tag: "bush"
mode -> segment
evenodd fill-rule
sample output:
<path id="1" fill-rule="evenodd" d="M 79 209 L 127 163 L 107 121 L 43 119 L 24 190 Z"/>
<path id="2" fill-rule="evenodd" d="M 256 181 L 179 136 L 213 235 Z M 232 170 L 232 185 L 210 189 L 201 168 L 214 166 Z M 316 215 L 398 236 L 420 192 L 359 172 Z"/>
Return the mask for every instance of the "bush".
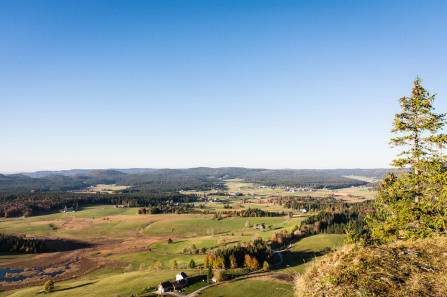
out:
<path id="1" fill-rule="evenodd" d="M 224 270 L 215 270 L 214 273 L 214 278 L 216 281 L 217 282 L 221 282 L 225 280 L 226 280 L 226 275 Z"/>
<path id="2" fill-rule="evenodd" d="M 125 274 L 126 273 L 133 271 L 133 269 L 132 264 L 128 264 L 128 265 L 124 270 Z"/>
<path id="3" fill-rule="evenodd" d="M 52 280 L 48 280 L 44 285 L 43 290 L 46 293 L 48 293 L 54 290 L 54 286 L 55 286 L 53 281 Z"/>

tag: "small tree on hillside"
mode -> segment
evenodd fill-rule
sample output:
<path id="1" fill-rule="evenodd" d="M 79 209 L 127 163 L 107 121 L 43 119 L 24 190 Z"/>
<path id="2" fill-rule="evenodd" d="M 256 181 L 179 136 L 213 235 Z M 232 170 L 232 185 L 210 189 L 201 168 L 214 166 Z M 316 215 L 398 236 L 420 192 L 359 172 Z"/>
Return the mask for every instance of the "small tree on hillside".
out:
<path id="1" fill-rule="evenodd" d="M 249 254 L 246 254 L 244 258 L 244 266 L 249 269 L 251 268 L 251 264 L 252 260 Z"/>
<path id="2" fill-rule="evenodd" d="M 298 231 L 298 227 L 299 226 L 296 225 L 292 226 L 290 230 L 290 234 L 292 234 L 292 236 L 297 229 Z"/>
<path id="3" fill-rule="evenodd" d="M 191 259 L 188 265 L 189 268 L 195 268 L 196 265 L 194 260 L 192 259 Z"/>
<path id="4" fill-rule="evenodd" d="M 48 280 L 44 285 L 43 290 L 46 293 L 48 293 L 54 290 L 54 286 L 55 286 L 54 282 L 52 280 Z"/>
<path id="5" fill-rule="evenodd" d="M 375 206 L 376 214 L 369 219 L 368 223 L 371 229 L 373 238 L 383 241 L 388 241 L 394 239 L 411 239 L 432 236 L 436 234 L 445 234 L 447 230 L 447 191 L 445 187 L 447 180 L 446 158 L 441 154 L 441 150 L 445 148 L 447 143 L 447 136 L 438 132 L 445 124 L 445 114 L 438 114 L 434 112 L 433 103 L 436 95 L 429 96 L 428 92 L 421 86 L 421 80 L 418 76 L 415 81 L 411 96 L 399 99 L 402 110 L 394 119 L 392 132 L 400 134 L 396 137 L 391 139 L 390 145 L 403 148 L 396 159 L 391 164 L 400 168 L 400 174 L 389 173 L 387 177 L 381 181 Z"/>
<path id="6" fill-rule="evenodd" d="M 269 271 L 270 270 L 270 266 L 268 262 L 266 261 L 264 261 L 263 266 L 263 271 Z"/>
<path id="7" fill-rule="evenodd" d="M 159 270 L 163 269 L 163 263 L 161 261 L 157 261 L 156 266 L 155 266 L 157 270 Z"/>
<path id="8" fill-rule="evenodd" d="M 259 262 L 255 256 L 253 256 L 251 262 L 251 269 L 253 270 L 257 270 L 261 267 L 260 266 Z"/>

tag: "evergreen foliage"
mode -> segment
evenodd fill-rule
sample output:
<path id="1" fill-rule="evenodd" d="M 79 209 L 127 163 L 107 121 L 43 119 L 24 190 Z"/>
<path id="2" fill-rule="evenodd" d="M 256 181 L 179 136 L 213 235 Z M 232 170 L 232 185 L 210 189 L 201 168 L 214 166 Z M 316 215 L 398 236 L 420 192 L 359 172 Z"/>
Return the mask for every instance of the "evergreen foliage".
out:
<path id="1" fill-rule="evenodd" d="M 358 239 L 367 239 L 369 236 L 369 229 L 367 228 L 367 224 L 365 220 L 367 214 L 374 212 L 373 205 L 374 201 L 367 201 L 363 202 L 346 204 L 339 204 L 338 207 L 327 208 L 315 215 L 310 216 L 301 222 L 300 229 L 308 234 L 328 233 L 331 234 L 342 234 L 346 233 L 346 229 L 347 227 L 355 233 Z"/>
<path id="2" fill-rule="evenodd" d="M 216 269 L 221 268 L 235 268 L 246 267 L 250 269 L 259 269 L 259 263 L 263 263 L 265 261 L 270 261 L 273 256 L 273 251 L 266 241 L 264 241 L 260 238 L 258 238 L 253 241 L 235 244 L 235 245 L 219 248 L 211 252 L 211 255 L 206 255 L 204 261 L 206 267 L 212 267 Z"/>
<path id="3" fill-rule="evenodd" d="M 186 195 L 179 193 L 170 192 L 162 193 L 123 193 L 111 194 L 103 193 L 99 194 L 52 192 L 44 192 L 40 193 L 27 193 L 5 194 L 0 194 L 0 216 L 4 217 L 25 216 L 30 216 L 37 211 L 43 211 L 60 210 L 66 207 L 78 208 L 83 205 L 99 204 L 122 205 L 133 207 L 145 207 L 149 209 L 139 211 L 143 214 L 145 210 L 146 214 L 159 213 L 173 213 L 179 210 L 183 212 L 189 212 L 195 205 L 189 202 L 196 202 L 196 196 L 192 195 Z"/>
<path id="4" fill-rule="evenodd" d="M 37 253 L 44 252 L 47 250 L 45 242 L 41 240 L 33 239 L 27 239 L 11 235 L 0 234 L 0 252 L 19 253 Z"/>
<path id="5" fill-rule="evenodd" d="M 399 100 L 403 112 L 395 116 L 392 132 L 403 134 L 391 139 L 390 144 L 394 146 L 403 147 L 397 158 L 393 161 L 393 165 L 398 166 L 403 169 L 409 166 L 409 170 L 402 170 L 396 174 L 392 172 L 381 182 L 375 207 L 377 213 L 368 220 L 372 233 L 373 238 L 384 242 L 396 239 L 411 239 L 429 237 L 447 233 L 447 174 L 446 159 L 440 151 L 445 148 L 447 143 L 447 136 L 439 132 L 445 124 L 445 114 L 436 114 L 433 106 L 435 95 L 429 96 L 428 92 L 421 86 L 421 80 L 418 76 L 414 82 L 411 97 L 404 97 Z"/>

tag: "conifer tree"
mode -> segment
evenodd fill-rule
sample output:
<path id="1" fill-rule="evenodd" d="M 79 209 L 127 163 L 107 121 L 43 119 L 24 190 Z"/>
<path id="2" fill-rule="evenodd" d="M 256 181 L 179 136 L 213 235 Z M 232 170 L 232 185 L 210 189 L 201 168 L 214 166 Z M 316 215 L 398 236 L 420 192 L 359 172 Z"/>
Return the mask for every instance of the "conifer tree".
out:
<path id="1" fill-rule="evenodd" d="M 428 91 L 425 90 L 421 85 L 422 80 L 417 76 L 410 97 L 403 97 L 399 99 L 402 112 L 395 115 L 392 132 L 395 133 L 403 133 L 404 135 L 397 136 L 391 139 L 390 143 L 392 147 L 403 147 L 404 149 L 398 154 L 399 158 L 393 160 L 392 166 L 403 168 L 409 165 L 416 175 L 419 175 L 430 163 L 443 160 L 439 154 L 439 149 L 445 149 L 447 141 L 447 134 L 436 134 L 445 124 L 445 113 L 439 114 L 435 113 L 433 105 L 436 94 L 430 96 Z"/>
<path id="2" fill-rule="evenodd" d="M 398 154 L 398 158 L 393 161 L 392 165 L 399 168 L 398 173 L 389 173 L 385 179 L 381 181 L 375 206 L 376 212 L 374 216 L 369 219 L 368 223 L 371 229 L 373 238 L 383 241 L 389 241 L 395 239 L 412 239 L 445 234 L 447 229 L 447 175 L 446 158 L 442 154 L 442 150 L 447 146 L 447 136 L 439 132 L 445 124 L 445 114 L 435 114 L 433 104 L 435 99 L 435 95 L 430 96 L 428 92 L 421 86 L 421 79 L 417 77 L 410 97 L 403 97 L 399 100 L 402 110 L 394 119 L 392 132 L 401 134 L 391 139 L 390 144 L 394 147 L 402 147 L 402 151 Z"/>

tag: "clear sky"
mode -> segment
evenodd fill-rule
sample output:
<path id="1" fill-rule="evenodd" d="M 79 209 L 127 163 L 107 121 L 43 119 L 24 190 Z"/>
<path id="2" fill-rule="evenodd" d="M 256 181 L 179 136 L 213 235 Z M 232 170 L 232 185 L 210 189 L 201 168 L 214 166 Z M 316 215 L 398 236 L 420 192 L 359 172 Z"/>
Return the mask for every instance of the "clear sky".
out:
<path id="1" fill-rule="evenodd" d="M 134 1 L 36 1 L 0 0 L 0 172 L 10 172 L 80 168 L 120 168 L 137 167 L 168 168 L 239 166 L 261 168 L 365 168 L 388 167 L 396 152 L 388 147 L 393 116 L 399 111 L 398 98 L 409 94 L 416 74 L 422 77 L 424 87 L 432 93 L 438 93 L 436 105 L 438 112 L 447 112 L 447 1 L 306 1 L 220 0 L 188 1 L 184 0 Z"/>

